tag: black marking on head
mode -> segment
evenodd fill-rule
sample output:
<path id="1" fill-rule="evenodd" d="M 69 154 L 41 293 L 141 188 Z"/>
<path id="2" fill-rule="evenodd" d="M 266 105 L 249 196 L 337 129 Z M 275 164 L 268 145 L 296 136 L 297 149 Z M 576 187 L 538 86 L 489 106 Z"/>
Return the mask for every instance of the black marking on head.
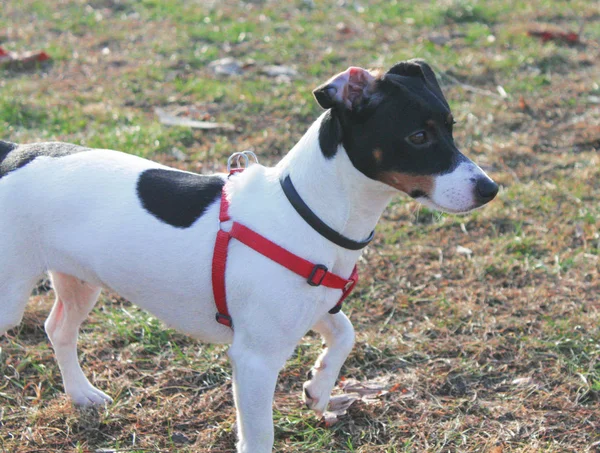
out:
<path id="1" fill-rule="evenodd" d="M 399 62 L 388 71 L 388 74 L 394 74 L 402 76 L 417 77 L 424 77 L 424 75 L 420 65 L 413 60 Z"/>
<path id="2" fill-rule="evenodd" d="M 401 76 L 420 77 L 425 81 L 428 88 L 433 92 L 440 102 L 442 102 L 449 111 L 449 106 L 437 81 L 435 74 L 430 66 L 423 59 L 412 59 L 412 60 L 401 62 L 397 64 L 389 70 L 387 74 L 392 74 Z"/>
<path id="3" fill-rule="evenodd" d="M 420 59 L 398 63 L 386 73 L 376 78 L 367 96 L 351 110 L 333 107 L 323 119 L 319 133 L 319 141 L 325 157 L 332 158 L 337 150 L 336 140 L 340 140 L 354 166 L 366 176 L 389 184 L 389 174 L 399 174 L 411 176 L 441 175 L 452 171 L 460 161 L 465 159 L 454 144 L 451 128 L 448 124 L 450 109 L 430 67 Z M 413 144 L 406 138 L 420 132 L 426 139 L 423 143 Z"/>
<path id="4" fill-rule="evenodd" d="M 149 169 L 140 174 L 137 185 L 137 194 L 144 209 L 161 221 L 178 228 L 188 228 L 199 218 L 203 215 L 207 208 L 220 196 L 225 180 L 218 176 L 207 176 L 167 169 Z"/>
<path id="5" fill-rule="evenodd" d="M 419 66 L 422 72 L 424 78 L 430 89 L 436 94 L 438 98 L 449 110 L 449 106 L 444 96 L 440 86 L 438 82 L 434 72 L 430 66 L 422 59 L 413 59 L 408 62 Z"/>
<path id="6" fill-rule="evenodd" d="M 9 142 L 0 141 L 0 179 L 9 173 L 25 166 L 39 157 L 50 157 L 55 158 L 64 157 L 73 154 L 90 150 L 91 149 L 72 144 L 59 142 L 50 142 L 21 145 L 17 145 Z"/>
<path id="7" fill-rule="evenodd" d="M 338 148 L 342 141 L 342 131 L 340 123 L 334 110 L 328 110 L 325 115 L 320 125 L 319 134 L 319 141 L 320 147 L 324 155 L 328 160 L 334 157 Z"/>

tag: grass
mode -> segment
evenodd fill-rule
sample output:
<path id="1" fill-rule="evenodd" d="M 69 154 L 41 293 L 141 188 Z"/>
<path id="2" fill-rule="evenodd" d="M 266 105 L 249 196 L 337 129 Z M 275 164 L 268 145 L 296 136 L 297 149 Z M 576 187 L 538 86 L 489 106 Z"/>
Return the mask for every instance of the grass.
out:
<path id="1" fill-rule="evenodd" d="M 388 67 L 401 58 L 425 57 L 437 70 L 457 121 L 456 142 L 503 186 L 500 195 L 485 209 L 460 218 L 433 213 L 400 195 L 384 213 L 375 242 L 361 258 L 361 283 L 345 308 L 357 328 L 357 343 L 341 375 L 365 381 L 384 377 L 392 391 L 371 404 L 359 401 L 331 428 L 302 408 L 299 395 L 305 374 L 319 353 L 319 338 L 309 333 L 280 375 L 275 404 L 276 452 L 591 452 L 600 451 L 600 202 L 600 107 L 597 100 L 600 90 L 600 11 L 596 2 L 536 0 L 528 2 L 452 0 L 433 2 L 374 0 L 367 2 L 260 1 L 188 2 L 114 0 L 6 1 L 0 16 L 0 45 L 13 52 L 45 48 L 53 57 L 52 62 L 27 72 L 0 70 L 0 137 L 19 142 L 59 140 L 126 151 L 197 172 L 222 170 L 228 154 L 251 147 L 265 164 L 273 164 L 293 146 L 319 112 L 310 90 L 349 65 Z M 79 346 L 83 367 L 93 383 L 116 399 L 106 410 L 86 411 L 74 408 L 62 394 L 61 378 L 42 327 L 53 299 L 43 286 L 31 299 L 22 325 L 0 340 L 0 452 L 78 452 L 107 451 L 150 452 L 233 451 L 235 440 L 230 370 L 223 347 L 200 344 L 173 331 L 114 294 L 105 294 L 83 328 Z M 200 119 L 234 123 L 235 131 L 195 131 L 161 126 L 153 112 L 154 106 L 169 109 L 192 106 Z M 583 44 L 572 46 L 526 36 L 529 28 L 542 26 L 577 31 L 583 26 Z M 246 66 L 242 76 L 217 77 L 207 64 L 224 56 L 237 58 Z M 261 69 L 274 63 L 293 67 L 300 74 L 292 80 L 269 78 Z M 187 160 L 176 160 L 172 149 L 184 150 Z M 509 95 L 500 98 L 498 85 Z"/>

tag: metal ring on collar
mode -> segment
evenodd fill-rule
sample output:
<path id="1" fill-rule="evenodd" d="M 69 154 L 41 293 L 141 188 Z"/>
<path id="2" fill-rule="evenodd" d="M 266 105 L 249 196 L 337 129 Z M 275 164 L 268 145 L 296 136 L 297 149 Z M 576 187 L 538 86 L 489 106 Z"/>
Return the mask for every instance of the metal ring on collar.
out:
<path id="1" fill-rule="evenodd" d="M 234 162 L 236 166 L 235 168 L 247 168 L 249 165 L 249 159 L 247 155 L 246 155 L 242 152 L 235 152 L 228 158 L 227 165 L 227 171 L 231 173 L 232 165 Z M 242 167 L 241 160 L 242 159 L 244 159 L 244 164 Z"/>
<path id="2" fill-rule="evenodd" d="M 250 150 L 246 150 L 242 152 L 245 156 L 249 156 L 254 162 L 255 163 L 259 163 L 258 158 L 254 152 Z"/>
<path id="3" fill-rule="evenodd" d="M 236 169 L 249 167 L 250 163 L 250 157 L 254 162 L 252 163 L 258 163 L 258 159 L 255 153 L 249 150 L 245 150 L 245 151 L 233 153 L 228 159 L 227 164 L 227 171 L 231 173 L 232 166 L 235 162 Z M 243 158 L 243 164 L 241 163 Z"/>

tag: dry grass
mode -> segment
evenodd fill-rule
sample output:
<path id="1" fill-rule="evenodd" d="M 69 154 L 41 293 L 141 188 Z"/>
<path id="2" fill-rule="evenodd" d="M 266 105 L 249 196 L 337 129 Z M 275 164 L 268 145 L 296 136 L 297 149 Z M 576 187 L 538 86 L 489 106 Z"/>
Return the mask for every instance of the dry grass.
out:
<path id="1" fill-rule="evenodd" d="M 283 6 L 271 1 L 181 2 L 112 0 L 8 1 L 1 6 L 0 45 L 13 51 L 45 47 L 54 57 L 53 63 L 31 71 L 0 73 L 0 137 L 19 142 L 55 139 L 124 150 L 194 171 L 220 170 L 230 152 L 252 147 L 265 163 L 273 163 L 291 147 L 319 112 L 309 93 L 313 87 L 350 65 L 389 66 L 397 60 L 420 55 L 437 68 L 457 120 L 456 138 L 463 150 L 503 185 L 499 196 L 488 208 L 465 217 L 441 216 L 400 197 L 384 213 L 375 244 L 367 249 L 360 263 L 362 282 L 345 309 L 358 329 L 357 344 L 341 374 L 361 380 L 385 378 L 391 391 L 373 404 L 358 402 L 330 429 L 301 407 L 300 392 L 304 376 L 319 351 L 318 339 L 309 334 L 281 374 L 275 400 L 276 452 L 589 452 L 600 451 L 600 181 L 600 10 L 596 2 L 535 0 L 531 2 L 444 0 L 424 7 L 422 2 L 291 2 Z M 44 287 L 31 299 L 23 324 L 0 341 L 0 450 L 7 452 L 119 451 L 136 452 L 232 452 L 235 440 L 229 366 L 223 348 L 200 344 L 165 328 L 157 321 L 114 295 L 106 295 L 86 323 L 79 345 L 84 368 L 94 383 L 116 399 L 106 410 L 77 411 L 62 395 L 60 376 L 42 327 L 52 299 Z M 153 107 L 194 106 L 200 119 L 235 123 L 236 131 L 201 132 L 161 127 L 153 113 Z M 525 34 L 532 26 L 577 30 L 584 24 L 582 44 L 544 43 Z M 220 79 L 207 67 L 210 61 L 227 56 L 239 58 L 247 68 L 242 76 Z M 270 64 L 293 65 L 300 75 L 290 82 L 265 76 L 261 69 Z M 190 157 L 178 162 L 171 151 L 175 146 Z M 499 97 L 499 84 L 509 96 Z"/>

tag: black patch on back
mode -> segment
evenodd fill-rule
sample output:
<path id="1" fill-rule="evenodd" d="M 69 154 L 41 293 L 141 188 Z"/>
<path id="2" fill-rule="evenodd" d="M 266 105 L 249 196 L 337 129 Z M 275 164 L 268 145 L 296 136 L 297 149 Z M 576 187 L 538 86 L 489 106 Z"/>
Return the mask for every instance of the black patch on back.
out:
<path id="1" fill-rule="evenodd" d="M 328 160 L 334 157 L 337 151 L 339 145 L 342 141 L 342 129 L 334 110 L 329 109 L 326 113 L 320 125 L 319 134 L 319 141 L 320 147 L 324 155 Z"/>
<path id="2" fill-rule="evenodd" d="M 34 160 L 38 157 L 49 157 L 58 158 L 89 150 L 90 149 L 73 144 L 58 142 L 52 142 L 38 143 L 23 145 L 18 145 L 10 142 L 0 141 L 0 178 L 9 173 L 25 166 Z"/>
<path id="3" fill-rule="evenodd" d="M 162 169 L 149 169 L 140 174 L 137 185 L 137 194 L 144 209 L 158 219 L 172 226 L 179 228 L 189 228 L 221 194 L 225 181 L 220 176 L 206 176 L 174 170 Z"/>
<path id="4" fill-rule="evenodd" d="M 4 160 L 10 152 L 14 150 L 18 145 L 14 143 L 0 140 L 0 166 Z"/>

